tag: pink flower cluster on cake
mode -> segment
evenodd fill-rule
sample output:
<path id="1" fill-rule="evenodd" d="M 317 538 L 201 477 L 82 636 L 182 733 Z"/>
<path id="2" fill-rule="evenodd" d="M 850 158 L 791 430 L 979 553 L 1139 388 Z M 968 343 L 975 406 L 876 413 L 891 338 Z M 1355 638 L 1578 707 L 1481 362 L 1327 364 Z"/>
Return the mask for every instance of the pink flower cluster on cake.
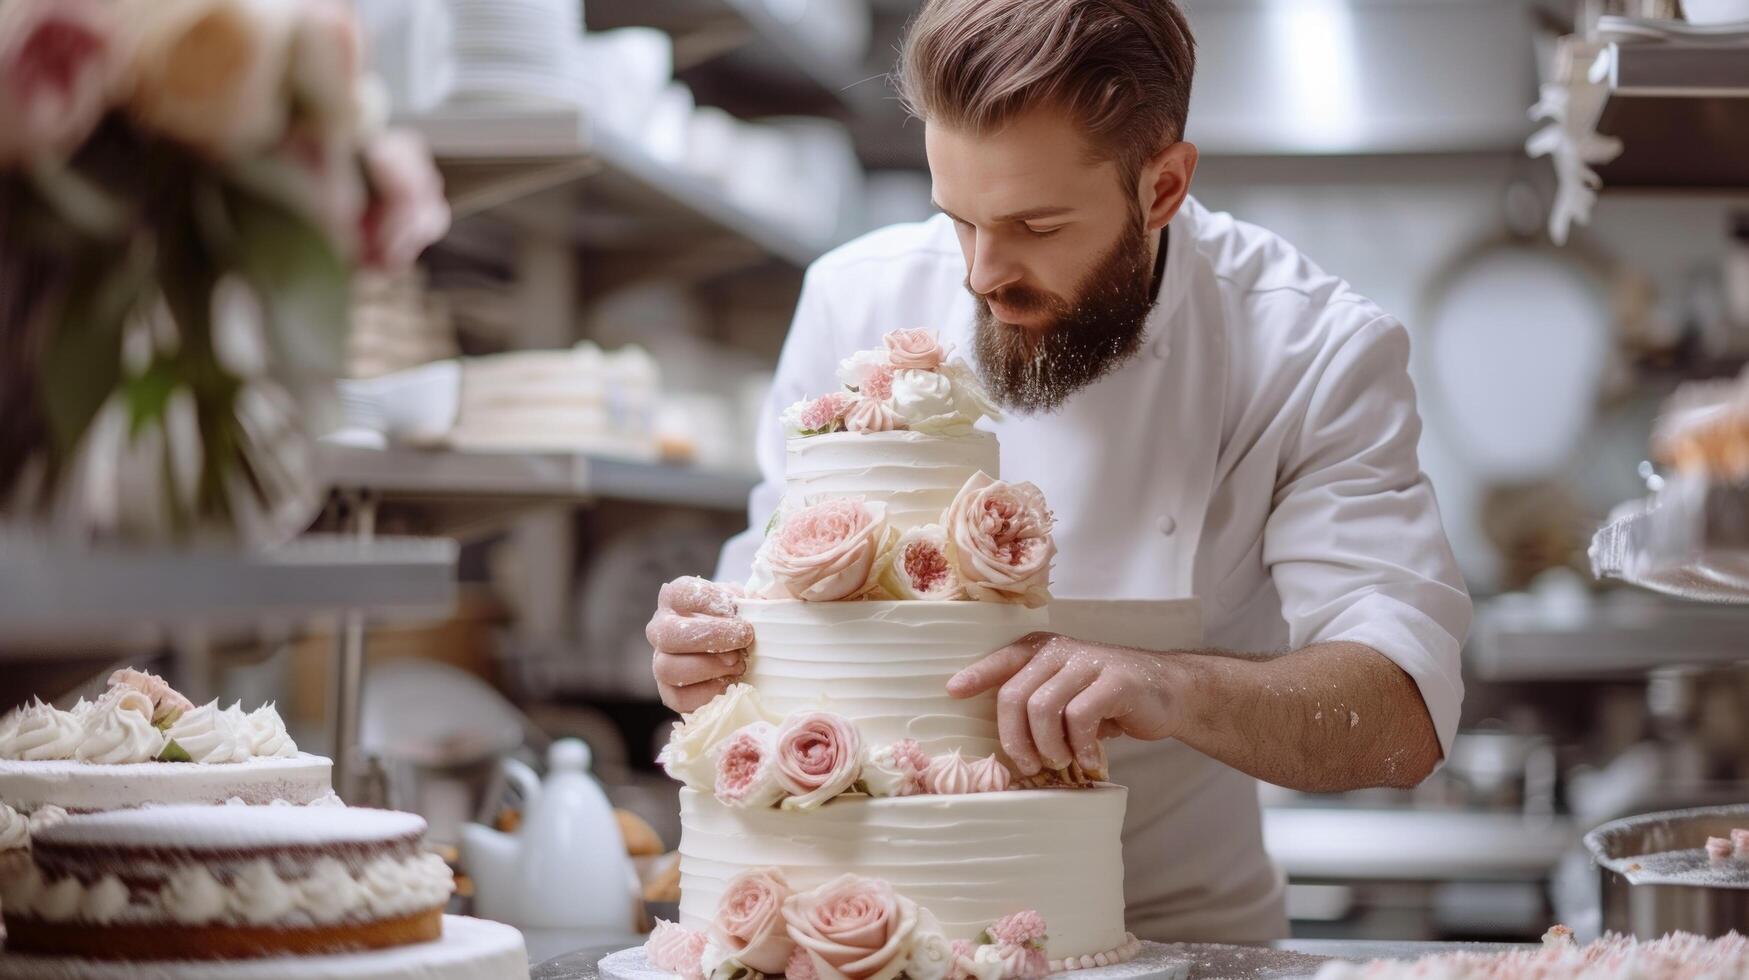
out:
<path id="1" fill-rule="evenodd" d="M 891 980 L 902 975 L 912 980 L 1031 980 L 1049 973 L 1044 920 L 1034 911 L 1021 911 L 994 922 L 977 941 L 948 941 L 934 915 L 899 893 L 886 881 L 846 873 L 811 890 L 796 892 L 780 868 L 764 867 L 745 870 L 727 882 L 713 919 L 702 934 L 661 920 L 643 948 L 651 965 L 690 980 L 730 980 L 752 971 L 767 975 L 783 974 L 791 980 Z"/>
<path id="2" fill-rule="evenodd" d="M 847 499 L 835 499 L 808 506 L 790 516 L 775 529 L 763 558 L 783 597 L 815 601 L 834 601 L 859 597 L 876 588 L 879 563 L 893 543 L 883 504 Z"/>
<path id="3" fill-rule="evenodd" d="M 1035 608 L 1049 601 L 1049 574 L 1055 550 L 1051 532 L 1054 521 L 1041 491 L 1031 483 L 1007 484 L 978 472 L 959 492 L 944 518 L 952 560 L 968 594 L 975 599 L 1018 602 Z"/>
<path id="4" fill-rule="evenodd" d="M 784 427 L 791 437 L 806 437 L 840 432 L 871 433 L 907 430 L 943 435 L 969 432 L 980 417 L 998 417 L 997 409 L 968 365 L 951 357 L 951 347 L 941 343 L 934 331 L 906 328 L 885 334 L 882 348 L 859 352 L 841 362 L 837 377 L 844 389 L 796 402 L 783 413 Z"/>

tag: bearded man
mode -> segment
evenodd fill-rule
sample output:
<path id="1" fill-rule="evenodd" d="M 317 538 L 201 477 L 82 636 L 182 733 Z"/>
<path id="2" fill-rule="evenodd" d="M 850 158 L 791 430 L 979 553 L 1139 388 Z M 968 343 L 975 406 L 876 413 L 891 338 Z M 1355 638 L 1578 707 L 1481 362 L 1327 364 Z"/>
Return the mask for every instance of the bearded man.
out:
<path id="1" fill-rule="evenodd" d="M 1002 445 L 1002 478 L 1040 486 L 1057 516 L 1057 596 L 1153 599 L 1199 597 L 1210 650 L 1116 648 L 1068 636 L 1036 635 L 991 655 L 949 682 L 956 698 L 996 690 L 1002 747 L 1023 776 L 1092 759 L 1102 733 L 1132 736 L 1113 756 L 1114 780 L 1130 787 L 1124 844 L 1129 928 L 1146 940 L 1249 941 L 1285 936 L 1282 877 L 1264 854 L 1255 779 L 1314 793 L 1419 783 L 1440 763 L 1456 730 L 1462 693 L 1459 655 L 1472 610 L 1416 453 L 1420 426 L 1407 367 L 1410 341 L 1401 323 L 1268 231 L 1205 209 L 1190 194 L 1199 154 L 1184 138 L 1195 46 L 1183 13 L 1169 0 L 929 0 L 906 32 L 896 78 L 902 99 L 923 124 L 938 217 L 873 232 L 821 258 L 808 270 L 757 448 L 765 482 L 751 496 L 751 529 L 725 546 L 717 581 L 743 581 L 784 482 L 783 406 L 835 388 L 839 362 L 898 328 L 935 327 L 974 362 L 1006 416 L 992 426 Z M 752 633 L 728 593 L 693 580 L 667 588 L 649 631 L 664 702 L 681 712 L 698 708 L 741 674 Z"/>

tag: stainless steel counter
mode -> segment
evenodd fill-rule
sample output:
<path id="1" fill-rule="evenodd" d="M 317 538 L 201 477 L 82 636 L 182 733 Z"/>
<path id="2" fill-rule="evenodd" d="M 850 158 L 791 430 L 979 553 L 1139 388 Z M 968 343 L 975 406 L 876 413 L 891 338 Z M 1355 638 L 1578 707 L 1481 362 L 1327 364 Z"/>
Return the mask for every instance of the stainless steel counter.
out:
<path id="1" fill-rule="evenodd" d="M 1311 977 L 1329 959 L 1345 959 L 1358 962 L 1383 958 L 1408 959 L 1457 950 L 1492 952 L 1515 948 L 1502 945 L 1417 942 L 1372 942 L 1329 940 L 1288 940 L 1267 945 L 1247 946 L 1187 944 L 1180 947 L 1195 963 L 1190 975 L 1193 980 L 1283 980 Z M 598 960 L 620 947 L 598 947 L 560 956 L 535 966 L 531 980 L 599 980 Z"/>

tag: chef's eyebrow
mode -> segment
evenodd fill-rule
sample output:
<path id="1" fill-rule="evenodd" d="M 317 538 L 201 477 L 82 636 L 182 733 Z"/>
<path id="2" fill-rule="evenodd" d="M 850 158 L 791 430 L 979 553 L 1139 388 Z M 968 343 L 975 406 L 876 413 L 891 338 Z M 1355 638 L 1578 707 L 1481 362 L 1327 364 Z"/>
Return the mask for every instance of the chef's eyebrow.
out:
<path id="1" fill-rule="evenodd" d="M 1074 209 L 1067 206 L 1044 206 L 998 216 L 993 220 L 997 223 L 1035 221 L 1072 213 Z M 956 221 L 969 224 L 932 199 L 931 205 Z"/>

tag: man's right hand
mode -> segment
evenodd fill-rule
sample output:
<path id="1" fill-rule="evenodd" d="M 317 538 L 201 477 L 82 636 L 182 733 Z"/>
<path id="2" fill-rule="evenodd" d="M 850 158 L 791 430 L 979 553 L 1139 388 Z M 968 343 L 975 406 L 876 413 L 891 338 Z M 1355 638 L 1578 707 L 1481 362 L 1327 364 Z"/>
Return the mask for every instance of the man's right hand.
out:
<path id="1" fill-rule="evenodd" d="M 664 705 L 683 714 L 697 710 L 736 681 L 746 670 L 746 652 L 755 637 L 751 624 L 738 616 L 734 592 L 730 588 L 690 575 L 665 584 L 660 591 L 658 608 L 645 633 L 654 650 L 653 671 Z"/>

